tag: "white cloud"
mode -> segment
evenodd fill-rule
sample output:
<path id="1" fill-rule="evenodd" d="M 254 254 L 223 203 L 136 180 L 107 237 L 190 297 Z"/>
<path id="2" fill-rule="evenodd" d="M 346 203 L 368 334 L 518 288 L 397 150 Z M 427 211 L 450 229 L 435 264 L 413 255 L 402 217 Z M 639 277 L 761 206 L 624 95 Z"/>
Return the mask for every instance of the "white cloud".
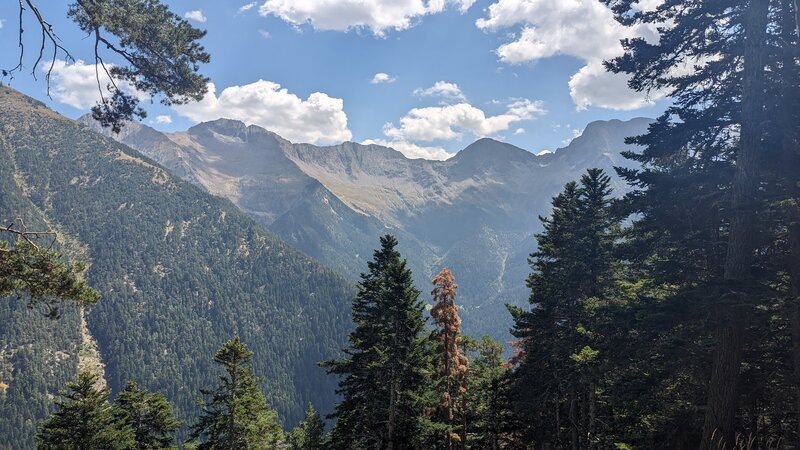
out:
<path id="1" fill-rule="evenodd" d="M 663 98 L 665 94 L 658 92 L 654 92 L 649 95 L 632 91 L 627 84 L 629 77 L 625 74 L 617 74 L 606 71 L 601 62 L 594 61 L 589 63 L 572 76 L 569 81 L 570 96 L 578 109 L 583 110 L 593 105 L 616 110 L 633 110 L 647 106 L 652 105 L 654 101 Z"/>
<path id="2" fill-rule="evenodd" d="M 266 39 L 270 38 L 271 36 L 271 35 L 268 31 L 261 29 L 258 30 L 259 35 Z"/>
<path id="3" fill-rule="evenodd" d="M 445 99 L 465 101 L 466 97 L 462 92 L 456 83 L 451 83 L 443 81 L 438 81 L 432 86 L 425 89 L 419 88 L 414 91 L 414 94 L 420 96 L 432 96 L 441 97 Z"/>
<path id="4" fill-rule="evenodd" d="M 375 36 L 384 36 L 387 31 L 407 29 L 414 25 L 414 22 L 423 16 L 442 12 L 449 6 L 457 7 L 460 12 L 465 13 L 476 0 L 304 0 L 266 0 L 258 10 L 262 16 L 272 15 L 296 26 L 308 23 L 316 29 L 346 31 L 353 29 L 370 29 Z"/>
<path id="5" fill-rule="evenodd" d="M 611 11 L 598 0 L 497 0 L 487 8 L 488 17 L 477 20 L 476 25 L 481 29 L 494 31 L 517 26 L 522 29 L 513 35 L 512 40 L 498 47 L 497 54 L 502 61 L 513 64 L 528 62 L 559 55 L 568 55 L 584 61 L 586 65 L 571 77 L 569 84 L 571 96 L 578 109 L 584 109 L 592 105 L 611 109 L 626 110 L 641 108 L 660 98 L 663 94 L 653 94 L 648 98 L 645 94 L 634 92 L 627 87 L 627 74 L 616 75 L 605 72 L 601 61 L 623 55 L 622 39 L 640 36 L 652 41 L 658 38 L 657 30 L 653 25 L 626 27 L 615 20 Z M 648 10 L 657 7 L 664 0 L 639 0 L 639 8 Z"/>
<path id="6" fill-rule="evenodd" d="M 162 124 L 170 124 L 172 123 L 172 119 L 170 115 L 158 115 L 155 119 L 155 123 Z"/>
<path id="7" fill-rule="evenodd" d="M 192 11 L 187 11 L 184 15 L 185 18 L 199 22 L 204 23 L 208 20 L 201 10 L 190 10 Z"/>
<path id="8" fill-rule="evenodd" d="M 375 140 L 371 139 L 361 142 L 366 145 L 374 144 L 392 148 L 400 152 L 409 159 L 445 160 L 451 158 L 454 154 L 447 151 L 443 148 L 438 146 L 421 146 L 402 140 L 392 140 L 392 141 L 380 139 Z"/>
<path id="9" fill-rule="evenodd" d="M 352 138 L 352 134 L 347 125 L 347 116 L 343 109 L 343 99 L 329 97 L 326 93 L 313 92 L 305 101 L 273 81 L 260 80 L 250 84 L 226 88 L 217 96 L 215 84 L 209 82 L 207 95 L 200 102 L 174 106 L 174 110 L 179 114 L 197 122 L 214 120 L 220 118 L 237 119 L 249 124 L 254 124 L 270 130 L 294 142 L 325 143 L 341 142 Z"/>
<path id="10" fill-rule="evenodd" d="M 81 59 L 72 64 L 68 64 L 63 60 L 55 60 L 51 76 L 51 96 L 58 102 L 80 109 L 88 109 L 97 103 L 101 98 L 94 64 L 86 64 Z M 146 94 L 135 91 L 128 83 L 116 80 L 116 84 L 119 88 L 141 100 L 145 100 L 149 98 Z M 103 94 L 107 99 L 110 95 L 107 86 L 111 80 L 102 68 L 98 68 Z M 40 65 L 40 70 L 45 73 L 50 69 L 50 62 Z M 107 68 L 111 69 L 114 65 L 106 64 Z"/>
<path id="11" fill-rule="evenodd" d="M 384 134 L 396 141 L 423 141 L 446 140 L 459 138 L 466 132 L 479 137 L 491 135 L 501 131 L 508 130 L 511 125 L 522 121 L 531 120 L 536 116 L 546 113 L 540 101 L 532 101 L 525 99 L 517 99 L 507 106 L 507 111 L 502 114 L 487 117 L 483 111 L 467 103 L 461 103 L 450 105 L 434 107 L 416 108 L 409 111 L 405 116 L 401 118 L 399 127 L 389 123 L 384 126 Z"/>
<path id="12" fill-rule="evenodd" d="M 239 8 L 237 13 L 240 14 L 250 10 L 256 6 L 258 2 L 254 1 L 243 5 Z"/>
<path id="13" fill-rule="evenodd" d="M 555 153 L 551 150 L 547 149 L 544 149 L 536 153 L 536 156 L 543 156 L 545 155 Z"/>
<path id="14" fill-rule="evenodd" d="M 523 128 L 518 128 L 514 131 L 514 135 L 518 135 L 523 134 L 527 131 Z"/>
<path id="15" fill-rule="evenodd" d="M 374 75 L 370 82 L 372 84 L 376 84 L 391 83 L 397 80 L 395 79 L 397 78 L 389 76 L 387 73 L 379 72 Z"/>
<path id="16" fill-rule="evenodd" d="M 0 19 L 0 29 L 2 29 L 4 25 L 5 21 L 4 19 Z"/>

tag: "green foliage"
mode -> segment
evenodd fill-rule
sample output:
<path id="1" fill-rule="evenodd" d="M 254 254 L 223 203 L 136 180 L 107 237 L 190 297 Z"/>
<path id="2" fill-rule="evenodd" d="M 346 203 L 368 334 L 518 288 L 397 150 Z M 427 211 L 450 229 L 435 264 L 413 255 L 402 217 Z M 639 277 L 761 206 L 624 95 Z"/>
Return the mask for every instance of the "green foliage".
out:
<path id="1" fill-rule="evenodd" d="M 380 238 L 381 248 L 374 252 L 373 260 L 368 263 L 369 272 L 362 274 L 352 312 L 356 328 L 349 336 L 350 346 L 344 350 L 346 357 L 323 364 L 330 373 L 341 376 L 338 391 L 342 398 L 333 415 L 337 421 L 331 433 L 331 445 L 333 449 L 373 448 L 416 449 L 423 438 L 423 425 L 426 408 L 429 404 L 430 354 L 424 329 L 423 306 L 413 285 L 411 272 L 396 250 L 397 241 L 391 234 Z"/>
<path id="2" fill-rule="evenodd" d="M 551 217 L 542 219 L 544 231 L 537 235 L 539 245 L 530 262 L 534 270 L 527 282 L 531 290 L 531 311 L 516 310 L 513 334 L 520 340 L 519 363 L 512 375 L 512 398 L 528 440 L 540 445 L 587 447 L 601 443 L 599 408 L 596 394 L 605 381 L 602 374 L 607 361 L 603 308 L 615 295 L 616 278 L 612 254 L 618 223 L 611 211 L 610 177 L 598 169 L 590 169 L 579 183 L 567 183 L 563 192 L 554 198 Z"/>
<path id="3" fill-rule="evenodd" d="M 98 292 L 90 287 L 87 281 L 79 276 L 86 270 L 86 265 L 80 262 L 74 263 L 63 262 L 61 254 L 51 249 L 41 249 L 31 243 L 21 240 L 10 247 L 7 242 L 0 241 L 0 298 L 12 295 L 27 295 L 30 300 L 30 306 L 45 304 L 50 308 L 50 317 L 57 317 L 60 303 L 70 301 L 82 306 L 96 303 L 100 296 Z"/>
<path id="4" fill-rule="evenodd" d="M 466 403 L 465 421 L 467 426 L 467 435 L 466 448 L 477 450 L 498 450 L 502 448 L 508 448 L 509 442 L 513 440 L 513 431 L 512 412 L 509 406 L 508 389 L 508 367 L 503 355 L 503 348 L 502 344 L 485 335 L 480 342 L 474 342 L 471 346 L 476 354 L 470 363 L 470 368 L 467 378 Z"/>
<path id="5" fill-rule="evenodd" d="M 59 394 L 61 398 L 55 402 L 59 409 L 42 426 L 37 436 L 37 448 L 44 450 L 70 450 L 74 449 L 91 450 L 131 450 L 136 448 L 133 431 L 123 423 L 115 419 L 112 407 L 108 400 L 110 391 L 106 388 L 97 389 L 98 377 L 87 372 L 80 372 L 76 381 L 67 384 L 67 389 Z"/>
<path id="6" fill-rule="evenodd" d="M 224 344 L 214 357 L 214 362 L 225 370 L 225 374 L 220 377 L 220 384 L 214 389 L 200 391 L 207 397 L 198 422 L 192 427 L 192 439 L 203 438 L 202 443 L 198 446 L 198 450 L 236 450 L 241 449 L 264 450 L 275 450 L 280 449 L 283 441 L 283 432 L 277 421 L 277 413 L 271 409 L 258 385 L 260 380 L 253 374 L 252 354 L 237 336 Z"/>
<path id="7" fill-rule="evenodd" d="M 210 58 L 198 41 L 207 33 L 193 27 L 189 22 L 172 12 L 158 0 L 79 0 L 70 6 L 69 15 L 85 33 L 95 38 L 95 42 L 122 60 L 123 64 L 109 66 L 108 70 L 116 83 L 127 82 L 137 90 L 153 96 L 163 94 L 161 102 L 166 105 L 179 104 L 202 99 L 206 91 L 207 78 L 198 74 L 199 64 L 209 62 Z M 115 132 L 119 131 L 125 120 L 130 120 L 134 116 L 145 117 L 146 113 L 139 106 L 136 96 L 119 88 L 115 84 L 109 87 L 113 97 L 104 100 L 93 108 L 93 117 L 104 126 L 110 126 Z"/>
<path id="8" fill-rule="evenodd" d="M 321 417 L 312 404 L 309 404 L 306 413 L 305 419 L 298 424 L 290 433 L 288 437 L 289 450 L 324 450 L 324 439 L 325 427 Z"/>
<path id="9" fill-rule="evenodd" d="M 182 424 L 174 418 L 171 405 L 162 394 L 148 392 L 139 387 L 135 382 L 128 382 L 124 389 L 119 393 L 114 406 L 114 414 L 117 422 L 126 425 L 133 433 L 136 450 L 156 450 L 169 448 L 174 440 L 176 431 Z"/>

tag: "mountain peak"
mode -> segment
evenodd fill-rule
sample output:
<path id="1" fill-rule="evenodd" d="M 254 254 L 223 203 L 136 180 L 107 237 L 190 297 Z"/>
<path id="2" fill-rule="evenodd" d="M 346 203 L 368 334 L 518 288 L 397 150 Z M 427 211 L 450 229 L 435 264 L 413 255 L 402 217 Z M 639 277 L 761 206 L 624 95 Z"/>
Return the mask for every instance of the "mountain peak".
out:
<path id="1" fill-rule="evenodd" d="M 189 128 L 188 133 L 194 135 L 204 134 L 210 132 L 232 137 L 238 137 L 243 138 L 247 131 L 247 127 L 246 124 L 238 120 L 224 118 L 220 118 L 212 121 L 203 122 Z"/>
<path id="2" fill-rule="evenodd" d="M 482 138 L 477 140 L 456 154 L 451 160 L 457 162 L 464 163 L 469 161 L 474 162 L 501 161 L 525 161 L 533 159 L 534 155 L 527 151 L 511 144 L 501 142 L 491 138 Z"/>

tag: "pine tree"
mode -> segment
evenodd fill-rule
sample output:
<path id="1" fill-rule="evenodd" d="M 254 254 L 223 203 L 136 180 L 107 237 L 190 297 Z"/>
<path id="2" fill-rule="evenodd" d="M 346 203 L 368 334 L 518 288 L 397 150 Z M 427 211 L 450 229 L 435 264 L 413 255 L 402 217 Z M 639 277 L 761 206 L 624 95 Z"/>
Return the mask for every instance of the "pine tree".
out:
<path id="1" fill-rule="evenodd" d="M 174 439 L 176 430 L 181 426 L 180 422 L 174 418 L 171 405 L 161 393 L 152 393 L 140 388 L 135 382 L 129 381 L 125 388 L 119 394 L 114 405 L 115 420 L 133 430 L 137 450 L 153 450 L 169 448 Z"/>
<path id="2" fill-rule="evenodd" d="M 289 438 L 289 450 L 322 450 L 324 447 L 324 424 L 321 417 L 312 404 L 308 404 L 305 419 L 299 423 L 295 429 L 291 431 Z"/>
<path id="3" fill-rule="evenodd" d="M 232 340 L 225 343 L 215 355 L 214 361 L 226 371 L 220 378 L 220 383 L 215 389 L 200 391 L 207 397 L 198 422 L 192 429 L 191 439 L 205 439 L 198 447 L 201 450 L 235 450 L 244 448 L 256 450 L 274 450 L 279 448 L 283 441 L 283 433 L 277 421 L 277 414 L 271 409 L 258 385 L 260 380 L 254 375 L 252 365 L 252 354 L 237 336 Z"/>
<path id="4" fill-rule="evenodd" d="M 63 255 L 49 248 L 42 248 L 32 240 L 44 233 L 30 233 L 13 229 L 11 225 L 0 227 L 0 297 L 25 294 L 29 296 L 29 306 L 44 304 L 49 307 L 49 317 L 58 317 L 60 305 L 69 302 L 79 305 L 90 305 L 96 303 L 100 296 L 81 276 L 86 270 L 86 264 L 79 262 L 72 263 L 63 261 Z M 20 236 L 14 246 L 3 240 L 5 236 L 14 234 Z"/>
<path id="5" fill-rule="evenodd" d="M 58 394 L 61 398 L 55 401 L 58 409 L 48 420 L 43 423 L 36 438 L 38 448 L 44 450 L 131 450 L 136 449 L 134 431 L 114 418 L 112 406 L 109 402 L 109 390 L 105 388 L 97 389 L 98 376 L 87 372 L 80 372 L 75 382 L 67 383 L 67 389 Z"/>
<path id="6" fill-rule="evenodd" d="M 439 395 L 438 413 L 435 421 L 441 425 L 436 437 L 442 449 L 464 448 L 466 444 L 466 428 L 463 404 L 466 391 L 466 379 L 469 368 L 468 358 L 462 350 L 464 345 L 460 327 L 461 321 L 455 301 L 457 285 L 451 272 L 446 267 L 431 280 L 435 287 L 431 293 L 434 303 L 430 311 L 431 316 L 437 328 L 433 336 L 438 343 L 436 361 L 438 372 L 435 389 Z"/>
<path id="7" fill-rule="evenodd" d="M 353 320 L 356 328 L 349 336 L 350 346 L 344 350 L 345 358 L 324 363 L 329 373 L 341 376 L 338 393 L 343 396 L 333 415 L 337 420 L 331 432 L 331 446 L 335 449 L 414 449 L 423 435 L 421 427 L 428 403 L 427 396 L 430 359 L 427 338 L 423 333 L 425 324 L 422 302 L 418 299 L 419 293 L 413 286 L 412 274 L 396 250 L 397 241 L 391 234 L 380 238 L 381 248 L 375 251 L 372 261 L 368 263 L 369 271 L 361 275 L 357 294 L 353 301 Z"/>

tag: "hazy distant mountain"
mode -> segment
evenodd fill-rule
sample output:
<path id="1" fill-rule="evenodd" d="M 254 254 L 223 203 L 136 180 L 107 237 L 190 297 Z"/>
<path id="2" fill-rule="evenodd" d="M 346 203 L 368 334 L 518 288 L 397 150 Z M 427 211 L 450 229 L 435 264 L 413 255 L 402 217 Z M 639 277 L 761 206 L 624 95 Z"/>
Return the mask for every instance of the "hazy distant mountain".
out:
<path id="1" fill-rule="evenodd" d="M 352 277 L 363 271 L 380 234 L 390 232 L 398 236 L 402 250 L 414 270 L 419 288 L 427 295 L 430 277 L 443 267 L 450 267 L 457 278 L 466 331 L 473 334 L 489 334 L 503 338 L 511 322 L 503 304 L 524 304 L 528 294 L 524 281 L 529 271 L 526 259 L 535 246 L 533 235 L 540 228 L 538 216 L 548 214 L 550 198 L 589 167 L 601 167 L 612 173 L 614 165 L 628 165 L 619 152 L 630 148 L 623 142 L 626 137 L 643 133 L 652 120 L 643 118 L 626 121 L 613 120 L 590 123 L 580 137 L 553 153 L 538 156 L 514 146 L 490 139 L 480 139 L 445 161 L 413 160 L 390 148 L 348 142 L 333 146 L 295 145 L 266 130 L 225 119 L 200 124 L 182 133 L 160 133 L 142 124 L 131 124 L 118 139 L 214 194 L 224 196 L 277 233 L 285 241 Z M 85 121 L 91 126 L 98 127 L 92 120 Z"/>

